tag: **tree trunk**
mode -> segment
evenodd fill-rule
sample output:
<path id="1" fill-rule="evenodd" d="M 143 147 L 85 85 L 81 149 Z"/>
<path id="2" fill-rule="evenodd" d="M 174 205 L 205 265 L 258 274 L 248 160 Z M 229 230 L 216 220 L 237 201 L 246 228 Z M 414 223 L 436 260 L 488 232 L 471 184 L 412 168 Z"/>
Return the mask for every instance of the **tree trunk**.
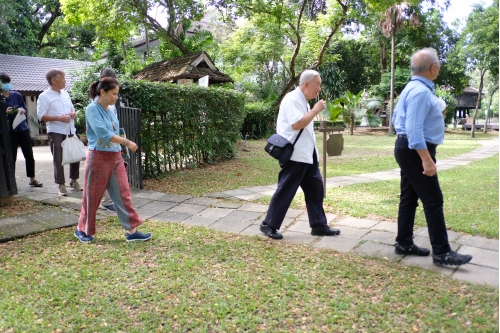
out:
<path id="1" fill-rule="evenodd" d="M 381 74 L 384 74 L 387 70 L 387 53 L 386 42 L 385 38 L 381 37 L 383 38 L 379 39 L 380 57 Z"/>
<path id="2" fill-rule="evenodd" d="M 391 45 L 391 73 L 390 96 L 390 102 L 389 111 L 386 115 L 388 123 L 388 135 L 394 134 L 393 129 L 392 118 L 392 114 L 394 107 L 394 87 L 395 65 L 395 42 L 396 28 L 395 23 L 396 17 L 396 13 L 397 12 L 393 11 L 392 16 L 392 22 Z"/>
<path id="3" fill-rule="evenodd" d="M 487 126 L 489 118 L 489 112 L 491 107 L 493 95 L 494 95 L 497 90 L 498 92 L 499 86 L 495 86 L 497 87 L 491 92 L 490 96 L 489 103 L 486 114 L 485 119 L 485 126 L 483 130 L 483 133 L 487 133 Z"/>
<path id="4" fill-rule="evenodd" d="M 479 107 L 481 103 L 481 99 L 483 86 L 484 76 L 487 70 L 488 69 L 483 69 L 485 70 L 480 70 L 480 81 L 478 97 L 472 121 L 471 133 L 471 137 L 474 138 L 475 136 L 475 127 L 476 119 Z"/>
<path id="5" fill-rule="evenodd" d="M 44 38 L 51 26 L 57 18 L 57 17 L 61 16 L 60 7 L 60 5 L 59 0 L 54 8 L 51 8 L 49 20 L 44 24 L 42 26 L 37 38 L 38 40 L 38 49 L 40 50 L 42 49 L 44 45 L 42 43 Z"/>
<path id="6" fill-rule="evenodd" d="M 354 125 L 354 110 L 350 110 L 350 133 L 351 137 L 353 135 Z"/>

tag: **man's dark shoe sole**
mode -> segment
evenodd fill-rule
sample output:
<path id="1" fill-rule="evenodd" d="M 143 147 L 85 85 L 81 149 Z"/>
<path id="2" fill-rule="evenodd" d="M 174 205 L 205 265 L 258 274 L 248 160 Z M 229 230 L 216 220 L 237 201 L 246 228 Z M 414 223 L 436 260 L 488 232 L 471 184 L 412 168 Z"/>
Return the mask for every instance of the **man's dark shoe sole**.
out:
<path id="1" fill-rule="evenodd" d="M 262 225 L 261 223 L 260 227 L 260 231 L 266 235 L 268 237 L 272 239 L 282 239 L 283 237 L 283 235 L 277 231 L 274 231 L 274 233 L 272 228 L 266 225 Z"/>

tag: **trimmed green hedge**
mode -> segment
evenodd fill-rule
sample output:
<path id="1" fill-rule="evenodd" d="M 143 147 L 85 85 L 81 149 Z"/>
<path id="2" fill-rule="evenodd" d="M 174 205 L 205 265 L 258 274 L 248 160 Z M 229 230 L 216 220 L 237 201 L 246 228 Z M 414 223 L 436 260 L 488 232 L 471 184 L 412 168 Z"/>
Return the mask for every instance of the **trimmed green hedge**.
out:
<path id="1" fill-rule="evenodd" d="M 188 167 L 195 167 L 199 162 L 214 163 L 219 160 L 229 159 L 235 156 L 235 142 L 240 139 L 240 130 L 245 116 L 244 101 L 244 95 L 234 90 L 213 87 L 207 88 L 196 86 L 189 87 L 180 85 L 133 80 L 122 82 L 120 94 L 130 107 L 141 108 L 141 148 L 143 156 L 143 174 L 145 178 L 160 178 L 166 173 L 172 170 Z"/>
<path id="2" fill-rule="evenodd" d="M 247 135 L 251 139 L 259 139 L 271 135 L 275 130 L 275 122 L 278 115 L 277 111 L 274 107 L 274 103 L 268 102 L 254 102 L 245 104 L 245 110 L 246 116 L 241 128 L 241 134 L 243 138 Z"/>

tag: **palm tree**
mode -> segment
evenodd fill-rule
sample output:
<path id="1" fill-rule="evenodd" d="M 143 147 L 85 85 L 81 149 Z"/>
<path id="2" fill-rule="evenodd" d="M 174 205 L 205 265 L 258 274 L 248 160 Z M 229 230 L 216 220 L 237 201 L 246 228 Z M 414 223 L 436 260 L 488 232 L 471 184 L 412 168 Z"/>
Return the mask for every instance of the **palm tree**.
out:
<path id="1" fill-rule="evenodd" d="M 405 22 L 408 22 L 411 26 L 415 27 L 420 25 L 417 14 L 415 12 L 407 18 L 407 10 L 409 6 L 408 1 L 404 1 L 398 4 L 395 4 L 387 9 L 384 14 L 384 20 L 379 22 L 383 34 L 387 37 L 391 36 L 391 79 L 390 102 L 389 111 L 387 115 L 389 128 L 388 132 L 389 136 L 393 134 L 393 129 L 391 121 L 394 104 L 394 84 L 395 62 L 395 37 L 397 32 L 403 29 Z"/>

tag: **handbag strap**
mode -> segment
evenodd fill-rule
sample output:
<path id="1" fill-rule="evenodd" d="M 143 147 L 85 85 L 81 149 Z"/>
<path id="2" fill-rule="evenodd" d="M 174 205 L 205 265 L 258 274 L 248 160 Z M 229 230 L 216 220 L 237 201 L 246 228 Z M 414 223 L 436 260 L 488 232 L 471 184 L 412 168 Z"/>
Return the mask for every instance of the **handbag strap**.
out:
<path id="1" fill-rule="evenodd" d="M 301 135 L 304 129 L 301 129 L 298 135 L 294 141 L 293 145 L 293 147 Z"/>

